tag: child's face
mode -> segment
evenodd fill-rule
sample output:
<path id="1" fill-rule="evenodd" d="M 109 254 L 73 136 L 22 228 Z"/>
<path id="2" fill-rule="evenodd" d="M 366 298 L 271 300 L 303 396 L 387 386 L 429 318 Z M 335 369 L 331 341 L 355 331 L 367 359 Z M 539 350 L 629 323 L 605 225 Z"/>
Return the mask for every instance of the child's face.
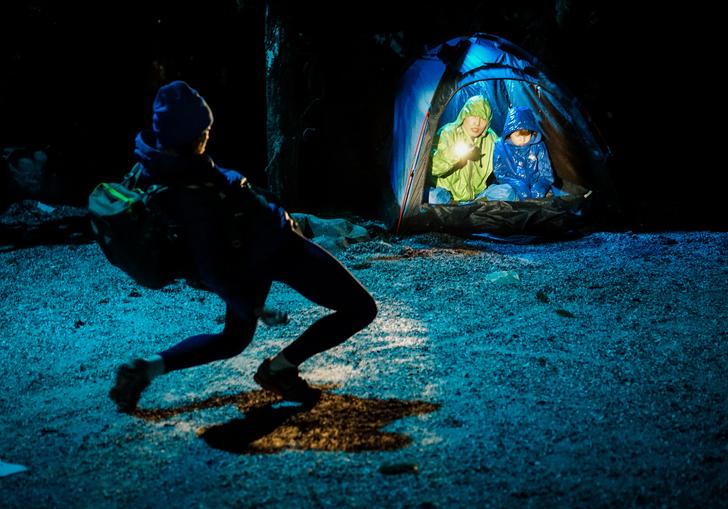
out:
<path id="1" fill-rule="evenodd" d="M 475 116 L 467 116 L 464 120 L 462 125 L 464 130 L 471 138 L 475 138 L 481 135 L 486 129 L 488 124 L 486 120 L 482 118 Z"/>
<path id="2" fill-rule="evenodd" d="M 526 130 L 518 130 L 513 132 L 509 137 L 513 145 L 518 146 L 522 146 L 528 143 L 531 139 L 532 134 L 531 131 Z"/>

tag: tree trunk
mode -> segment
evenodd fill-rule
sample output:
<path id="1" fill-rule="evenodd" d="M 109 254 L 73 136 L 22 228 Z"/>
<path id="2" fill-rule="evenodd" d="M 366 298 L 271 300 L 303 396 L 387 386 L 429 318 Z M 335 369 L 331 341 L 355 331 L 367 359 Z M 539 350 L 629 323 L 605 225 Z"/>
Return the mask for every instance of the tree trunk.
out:
<path id="1" fill-rule="evenodd" d="M 300 204 L 299 183 L 297 125 L 297 116 L 294 98 L 294 85 L 297 79 L 294 72 L 297 68 L 290 21 L 286 18 L 284 10 L 278 2 L 271 1 L 266 3 L 265 24 L 266 99 L 267 107 L 266 134 L 267 144 L 267 160 L 266 173 L 269 189 L 278 196 L 286 207 L 295 208 Z"/>

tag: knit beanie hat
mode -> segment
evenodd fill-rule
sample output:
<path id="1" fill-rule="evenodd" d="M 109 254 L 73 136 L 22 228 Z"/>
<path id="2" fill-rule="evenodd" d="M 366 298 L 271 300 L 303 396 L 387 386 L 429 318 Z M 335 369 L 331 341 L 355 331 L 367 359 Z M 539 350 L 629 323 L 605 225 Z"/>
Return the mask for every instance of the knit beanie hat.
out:
<path id="1" fill-rule="evenodd" d="M 160 145 L 164 147 L 179 147 L 193 142 L 201 137 L 202 133 L 212 125 L 213 121 L 212 111 L 198 92 L 183 81 L 175 81 L 161 87 L 158 91 L 153 104 L 153 119 L 152 128 Z"/>

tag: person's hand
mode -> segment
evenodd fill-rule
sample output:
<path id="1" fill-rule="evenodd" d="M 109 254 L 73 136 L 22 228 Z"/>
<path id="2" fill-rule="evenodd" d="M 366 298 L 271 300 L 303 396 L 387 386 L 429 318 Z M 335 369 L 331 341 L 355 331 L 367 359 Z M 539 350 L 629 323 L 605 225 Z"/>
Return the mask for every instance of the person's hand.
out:
<path id="1" fill-rule="evenodd" d="M 291 230 L 296 232 L 300 234 L 301 236 L 305 236 L 303 230 L 296 220 L 291 216 L 290 216 L 288 212 L 284 210 L 283 212 L 285 221 L 287 225 Z"/>
<path id="2" fill-rule="evenodd" d="M 458 158 L 450 171 L 456 171 L 466 166 L 469 161 L 479 161 L 481 154 L 480 148 L 476 145 L 468 143 L 464 141 L 458 141 L 452 149 L 452 154 Z"/>
<path id="3" fill-rule="evenodd" d="M 459 142 L 455 148 L 455 154 L 459 157 L 458 162 L 459 166 L 464 166 L 469 160 L 476 161 L 481 157 L 481 152 L 478 146 L 472 144 L 468 144 L 464 142 Z"/>
<path id="4" fill-rule="evenodd" d="M 480 159 L 482 154 L 480 148 L 476 145 L 472 145 L 470 148 L 469 152 L 466 153 L 465 158 L 470 159 L 468 160 L 476 161 Z"/>

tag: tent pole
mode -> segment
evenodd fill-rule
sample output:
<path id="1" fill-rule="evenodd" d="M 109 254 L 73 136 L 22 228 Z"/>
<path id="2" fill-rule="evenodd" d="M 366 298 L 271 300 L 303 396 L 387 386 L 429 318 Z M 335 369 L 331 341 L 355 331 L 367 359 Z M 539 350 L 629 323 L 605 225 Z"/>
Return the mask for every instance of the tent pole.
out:
<path id="1" fill-rule="evenodd" d="M 410 169 L 404 195 L 403 196 L 401 208 L 395 232 L 397 234 L 399 233 L 400 227 L 408 197 L 415 166 L 418 159 L 420 149 L 425 127 L 429 117 L 429 110 L 428 110 L 423 121 L 417 142 L 414 155 Z"/>

